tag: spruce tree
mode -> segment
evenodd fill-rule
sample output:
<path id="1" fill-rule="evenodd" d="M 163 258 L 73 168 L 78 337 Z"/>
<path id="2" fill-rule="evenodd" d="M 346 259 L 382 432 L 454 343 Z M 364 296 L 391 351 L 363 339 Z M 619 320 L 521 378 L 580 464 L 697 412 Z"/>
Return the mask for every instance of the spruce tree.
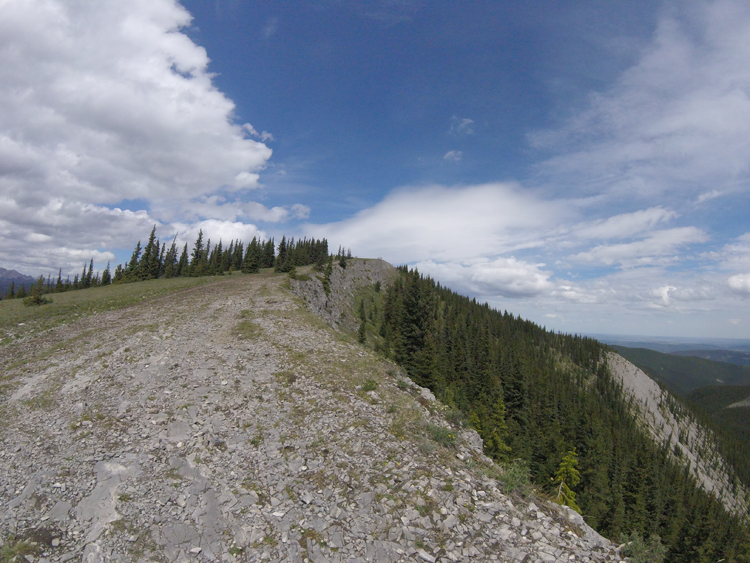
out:
<path id="1" fill-rule="evenodd" d="M 185 276 L 189 275 L 189 269 L 190 267 L 188 255 L 188 248 L 187 243 L 185 243 L 178 263 L 175 272 L 175 276 Z"/>
<path id="2" fill-rule="evenodd" d="M 176 235 L 169 249 L 166 254 L 163 265 L 163 276 L 166 278 L 170 278 L 179 275 L 176 273 L 177 263 L 177 258 Z"/>
<path id="3" fill-rule="evenodd" d="M 232 260 L 231 270 L 238 271 L 242 269 L 244 254 L 244 244 L 238 239 L 235 243 Z"/>
<path id="4" fill-rule="evenodd" d="M 364 299 L 360 300 L 359 315 L 360 323 L 358 331 L 358 342 L 362 344 L 366 343 L 366 315 L 364 303 Z"/>
<path id="5" fill-rule="evenodd" d="M 205 269 L 205 259 L 202 228 L 199 233 L 193 248 L 192 257 L 189 270 L 190 270 L 190 275 L 195 276 L 199 276 L 203 274 Z"/>
<path id="6" fill-rule="evenodd" d="M 277 272 L 289 271 L 284 269 L 288 267 L 287 244 L 286 237 L 283 235 L 281 241 L 278 246 L 278 253 L 275 260 L 274 269 Z"/>
<path id="7" fill-rule="evenodd" d="M 85 287 L 87 287 L 87 288 L 92 286 L 93 270 L 93 258 L 91 258 L 88 270 L 88 272 L 86 275 Z"/>
<path id="8" fill-rule="evenodd" d="M 261 258 L 261 268 L 269 268 L 274 267 L 275 259 L 275 243 L 273 237 L 263 244 L 263 248 Z"/>
<path id="9" fill-rule="evenodd" d="M 254 236 L 252 240 L 248 245 L 241 269 L 243 273 L 252 274 L 259 273 L 261 266 L 261 249 L 259 241 Z"/>
<path id="10" fill-rule="evenodd" d="M 101 285 L 105 286 L 110 284 L 111 282 L 110 263 L 108 262 L 106 267 L 102 274 L 101 281 Z"/>
<path id="11" fill-rule="evenodd" d="M 123 277 L 123 281 L 135 281 L 137 274 L 138 267 L 139 261 L 141 254 L 141 245 L 139 240 L 135 249 L 127 266 L 127 269 L 124 273 Z"/>
<path id="12" fill-rule="evenodd" d="M 578 464 L 578 457 L 574 447 L 564 455 L 555 475 L 554 481 L 556 488 L 554 500 L 560 504 L 568 506 L 580 514 L 581 510 L 576 503 L 576 494 L 570 489 L 580 483 L 580 475 L 577 468 Z"/>
<path id="13" fill-rule="evenodd" d="M 61 269 L 60 267 L 55 287 L 55 292 L 60 293 L 58 292 L 62 292 L 65 290 L 61 276 Z"/>

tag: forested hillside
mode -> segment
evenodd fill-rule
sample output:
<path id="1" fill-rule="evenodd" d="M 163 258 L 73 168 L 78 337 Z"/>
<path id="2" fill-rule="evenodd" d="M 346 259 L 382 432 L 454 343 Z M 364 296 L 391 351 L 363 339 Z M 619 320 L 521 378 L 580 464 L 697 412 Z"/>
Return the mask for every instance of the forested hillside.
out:
<path id="1" fill-rule="evenodd" d="M 507 312 L 503 313 L 446 289 L 415 271 L 400 268 L 401 276 L 382 293 L 375 288 L 360 295 L 360 338 L 403 366 L 414 381 L 428 388 L 482 434 L 487 454 L 500 461 L 519 459 L 526 463 L 537 486 L 560 501 L 580 509 L 589 523 L 608 537 L 617 538 L 626 533 L 659 536 L 668 549 L 667 561 L 680 562 L 750 561 L 750 542 L 745 522 L 727 513 L 721 504 L 698 487 L 685 468 L 674 461 L 667 446 L 658 446 L 639 428 L 606 364 L 606 347 L 590 338 L 552 333 Z M 580 482 L 570 477 L 567 492 L 560 479 L 560 471 L 577 464 Z"/>
<path id="2" fill-rule="evenodd" d="M 685 351 L 679 351 L 671 352 L 672 355 L 681 356 L 696 357 L 717 362 L 722 362 L 734 364 L 742 366 L 750 366 L 750 353 L 731 350 L 687 350 Z"/>
<path id="3" fill-rule="evenodd" d="M 685 395 L 698 388 L 710 385 L 750 385 L 750 367 L 695 357 L 669 354 L 642 348 L 632 348 L 620 346 L 611 346 L 614 350 L 646 372 L 653 378 L 679 394 Z"/>

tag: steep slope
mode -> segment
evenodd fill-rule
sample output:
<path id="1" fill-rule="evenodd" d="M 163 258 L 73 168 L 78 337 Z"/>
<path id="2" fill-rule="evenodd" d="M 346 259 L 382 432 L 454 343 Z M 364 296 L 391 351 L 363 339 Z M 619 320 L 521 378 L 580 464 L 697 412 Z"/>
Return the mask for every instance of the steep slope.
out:
<path id="1" fill-rule="evenodd" d="M 308 314 L 286 289 L 286 276 L 231 276 L 225 281 L 156 298 L 126 308 L 92 315 L 4 345 L 0 361 L 3 383 L 0 404 L 0 523 L 3 556 L 29 552 L 28 561 L 355 561 L 620 561 L 616 548 L 585 525 L 577 514 L 556 505 L 505 495 L 507 476 L 483 456 L 475 433 L 451 430 L 430 393 L 406 381 L 397 369 Z"/>
<path id="2" fill-rule="evenodd" d="M 667 547 L 669 561 L 746 560 L 748 553 L 746 521 L 741 514 L 741 504 L 734 513 L 713 494 L 713 488 L 735 482 L 715 448 L 711 433 L 678 409 L 683 405 L 667 394 L 663 395 L 676 422 L 690 421 L 684 444 L 690 456 L 681 456 L 683 447 L 670 444 L 666 437 L 652 434 L 637 399 L 612 372 L 606 348 L 592 339 L 548 332 L 534 324 L 452 292 L 413 270 L 399 268 L 399 278 L 389 278 L 387 291 L 372 285 L 345 298 L 355 300 L 348 308 L 357 316 L 348 323 L 369 346 L 396 360 L 414 380 L 427 387 L 482 434 L 486 454 L 501 460 L 519 458 L 527 463 L 536 486 L 554 496 L 560 493 L 554 486 L 559 466 L 572 450 L 577 458 L 581 479 L 574 499 L 591 524 L 614 538 L 624 533 L 659 534 Z M 323 280 L 312 278 L 292 284 L 303 295 L 323 295 Z M 714 481 L 702 487 L 688 468 L 692 457 L 706 466 L 700 470 Z M 317 307 L 343 308 L 333 291 L 323 299 L 312 299 Z M 334 267 L 331 278 L 349 276 L 350 265 L 345 271 Z M 739 489 L 723 490 L 721 494 L 730 499 Z"/>
<path id="3" fill-rule="evenodd" d="M 692 413 L 674 399 L 666 389 L 662 388 L 642 370 L 613 351 L 609 356 L 609 365 L 613 375 L 619 379 L 625 392 L 633 398 L 632 407 L 634 414 L 658 444 L 666 444 L 680 462 L 686 465 L 703 489 L 719 498 L 728 511 L 737 515 L 746 515 L 749 506 L 750 492 L 740 483 L 731 467 L 726 463 L 717 447 L 717 440 L 713 433 L 698 421 Z"/>

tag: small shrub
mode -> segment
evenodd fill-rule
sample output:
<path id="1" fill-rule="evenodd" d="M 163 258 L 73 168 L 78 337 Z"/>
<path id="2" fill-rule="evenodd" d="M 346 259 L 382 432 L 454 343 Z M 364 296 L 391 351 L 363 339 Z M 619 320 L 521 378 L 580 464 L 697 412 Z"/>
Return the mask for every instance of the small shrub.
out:
<path id="1" fill-rule="evenodd" d="M 24 306 L 39 306 L 52 303 L 52 300 L 43 296 L 41 293 L 37 294 L 35 293 L 31 293 L 33 294 L 22 299 Z"/>
<path id="2" fill-rule="evenodd" d="M 367 379 L 364 383 L 363 382 L 362 389 L 364 392 L 368 392 L 376 390 L 378 386 L 377 382 L 371 379 Z"/>
<path id="3" fill-rule="evenodd" d="M 444 427 L 427 423 L 426 427 L 427 433 L 432 440 L 445 447 L 451 447 L 455 446 L 456 437 L 453 431 Z"/>
<path id="4" fill-rule="evenodd" d="M 466 418 L 463 412 L 459 408 L 452 407 L 446 414 L 446 418 L 449 423 L 454 427 L 459 428 L 464 428 L 466 425 Z"/>
<path id="5" fill-rule="evenodd" d="M 507 494 L 518 492 L 524 495 L 528 494 L 530 487 L 530 470 L 528 464 L 525 460 L 517 459 L 499 467 L 500 473 L 498 479 L 503 493 Z"/>
<path id="6" fill-rule="evenodd" d="M 637 532 L 633 532 L 629 535 L 624 533 L 619 540 L 625 544 L 621 551 L 622 555 L 628 557 L 632 563 L 663 563 L 668 548 L 661 543 L 661 538 L 657 535 L 652 535 L 647 543 Z"/>

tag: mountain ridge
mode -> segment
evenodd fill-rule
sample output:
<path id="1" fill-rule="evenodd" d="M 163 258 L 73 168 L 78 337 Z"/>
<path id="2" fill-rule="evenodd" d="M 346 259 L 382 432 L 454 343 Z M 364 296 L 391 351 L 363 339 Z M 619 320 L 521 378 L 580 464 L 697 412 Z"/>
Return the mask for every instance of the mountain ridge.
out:
<path id="1" fill-rule="evenodd" d="M 540 560 L 620 561 L 616 546 L 595 533 L 573 511 L 542 500 L 525 500 L 497 479 L 505 478 L 477 449 L 477 435 L 468 429 L 453 434 L 437 403 L 390 365 L 306 312 L 284 288 L 286 276 L 263 274 L 256 276 L 234 276 L 32 333 L 4 345 L 0 438 L 0 521 L 5 547 L 56 562 L 79 557 L 88 562 L 164 560 L 379 561 Z"/>

